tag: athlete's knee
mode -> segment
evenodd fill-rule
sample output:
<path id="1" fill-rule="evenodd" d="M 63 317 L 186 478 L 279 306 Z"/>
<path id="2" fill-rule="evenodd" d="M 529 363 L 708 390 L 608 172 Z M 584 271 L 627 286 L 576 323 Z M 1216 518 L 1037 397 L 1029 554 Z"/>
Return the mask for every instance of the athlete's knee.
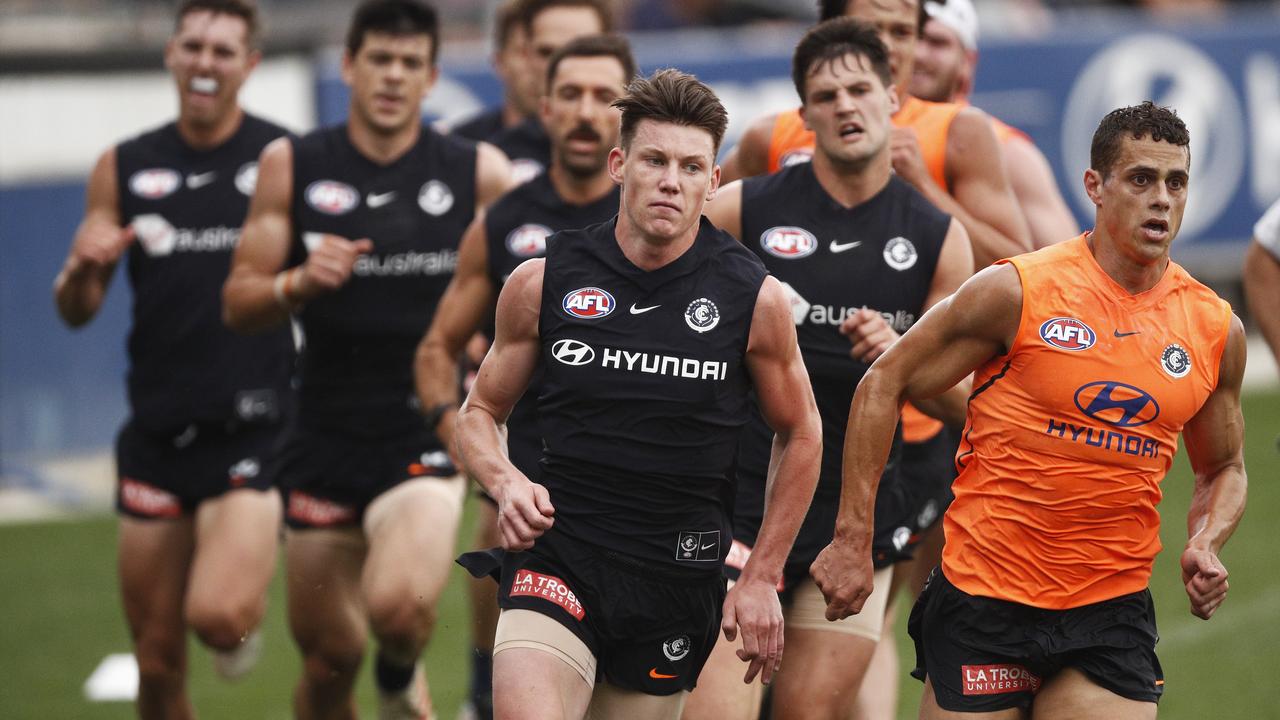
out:
<path id="1" fill-rule="evenodd" d="M 144 632 L 135 638 L 134 652 L 139 672 L 139 682 L 149 688 L 164 688 L 172 685 L 181 686 L 186 672 L 185 643 L 185 634 L 165 631 Z"/>
<path id="2" fill-rule="evenodd" d="M 382 643 L 391 643 L 416 645 L 424 641 L 436 619 L 435 609 L 426 599 L 411 592 L 374 592 L 366 599 L 370 624 L 374 634 Z"/>
<path id="3" fill-rule="evenodd" d="M 324 643 L 303 652 L 303 671 L 308 681 L 315 685 L 322 685 L 353 682 L 361 666 L 364 650 L 362 645 L 331 643 Z"/>
<path id="4" fill-rule="evenodd" d="M 218 650 L 231 650 L 238 646 L 253 629 L 261 618 L 261 611 L 247 604 L 233 605 L 234 604 L 221 605 L 211 602 L 189 602 L 186 611 L 186 622 L 205 645 Z"/>

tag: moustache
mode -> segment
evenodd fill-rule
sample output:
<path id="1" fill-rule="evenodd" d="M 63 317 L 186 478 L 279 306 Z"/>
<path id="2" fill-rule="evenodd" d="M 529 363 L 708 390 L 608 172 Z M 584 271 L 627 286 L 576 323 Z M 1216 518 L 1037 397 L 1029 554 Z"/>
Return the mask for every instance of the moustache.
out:
<path id="1" fill-rule="evenodd" d="M 566 140 L 577 140 L 600 141 L 602 136 L 589 126 L 580 126 L 573 130 L 566 135 Z"/>

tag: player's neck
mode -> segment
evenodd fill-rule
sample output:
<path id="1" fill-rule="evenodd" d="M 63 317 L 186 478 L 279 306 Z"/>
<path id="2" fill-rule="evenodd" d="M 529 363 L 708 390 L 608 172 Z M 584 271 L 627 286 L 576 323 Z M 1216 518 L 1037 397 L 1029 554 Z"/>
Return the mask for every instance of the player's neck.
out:
<path id="1" fill-rule="evenodd" d="M 405 128 L 389 133 L 380 133 L 352 114 L 347 127 L 348 137 L 354 147 L 366 158 L 378 165 L 388 165 L 401 157 L 418 142 L 422 130 L 420 122 L 409 123 Z"/>
<path id="2" fill-rule="evenodd" d="M 548 176 L 557 195 L 567 203 L 575 205 L 585 205 L 595 202 L 609 193 L 614 188 L 614 182 L 603 166 L 594 175 L 583 177 L 569 172 L 557 162 L 553 161 L 548 171 Z"/>
<path id="3" fill-rule="evenodd" d="M 676 238 L 664 238 L 650 237 L 630 221 L 627 209 L 624 205 L 620 210 L 615 228 L 615 237 L 625 257 L 634 265 L 644 271 L 654 271 L 673 262 L 690 249 L 696 238 L 700 223 L 695 221 L 690 229 Z"/>
<path id="4" fill-rule="evenodd" d="M 831 198 L 846 208 L 854 207 L 875 196 L 888 184 L 892 171 L 887 147 L 864 163 L 857 165 L 837 163 L 819 149 L 812 158 L 813 170 L 819 184 Z"/>
<path id="5" fill-rule="evenodd" d="M 219 146 L 233 136 L 240 126 L 244 117 L 243 111 L 238 105 L 223 118 L 214 123 L 207 125 L 197 124 L 186 118 L 180 116 L 176 123 L 177 131 L 184 142 L 191 147 L 198 150 L 208 150 Z"/>
<path id="6" fill-rule="evenodd" d="M 503 103 L 501 114 L 502 124 L 502 128 L 510 128 L 523 122 L 530 116 L 521 113 L 517 106 L 513 101 L 508 100 Z"/>
<path id="7" fill-rule="evenodd" d="M 1114 281 L 1131 295 L 1143 293 L 1154 287 L 1165 276 L 1170 260 L 1167 249 L 1164 253 L 1148 262 L 1139 261 L 1119 251 L 1116 242 L 1108 237 L 1105 230 L 1096 229 L 1086 236 L 1086 243 L 1099 267 Z"/>

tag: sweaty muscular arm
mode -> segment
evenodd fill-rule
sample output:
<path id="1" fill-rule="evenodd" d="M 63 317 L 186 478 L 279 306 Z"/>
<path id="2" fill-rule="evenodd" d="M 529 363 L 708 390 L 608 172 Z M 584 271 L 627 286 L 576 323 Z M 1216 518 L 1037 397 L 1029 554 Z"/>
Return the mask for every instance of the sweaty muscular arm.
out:
<path id="1" fill-rule="evenodd" d="M 742 647 L 737 656 L 749 663 L 744 682 L 750 682 L 758 671 L 767 685 L 780 662 L 783 649 L 782 616 L 776 590 L 787 556 L 812 499 L 820 468 L 822 433 L 820 419 L 798 345 L 788 300 L 776 278 L 768 277 L 760 290 L 752 320 L 746 361 L 764 418 L 775 432 L 766 491 L 765 513 L 753 551 L 740 577 L 725 600 L 722 628 L 728 641 L 735 640 L 737 628 L 742 630 Z"/>
<path id="2" fill-rule="evenodd" d="M 768 163 L 769 147 L 774 125 L 777 118 L 776 113 L 754 119 L 740 137 L 737 145 L 727 153 L 722 164 L 721 182 L 725 183 L 752 176 L 766 174 L 769 170 Z"/>
<path id="3" fill-rule="evenodd" d="M 493 306 L 496 295 L 496 289 L 489 275 L 485 226 L 485 213 L 480 211 L 464 234 L 460 244 L 457 268 L 435 311 L 431 325 L 417 349 L 414 369 L 417 392 L 423 408 L 429 409 L 444 405 L 458 406 L 458 388 L 459 358 L 473 334 L 480 328 L 486 314 Z M 455 412 L 445 412 L 435 430 L 446 448 L 452 453 L 456 453 L 454 442 Z"/>
<path id="4" fill-rule="evenodd" d="M 499 428 L 527 387 L 538 362 L 540 353 L 539 325 L 544 259 L 533 259 L 525 262 L 514 272 L 499 295 L 494 342 L 480 369 L 469 396 L 458 413 L 456 432 L 457 445 L 466 466 L 473 476 L 498 504 L 498 520 L 504 548 L 511 551 L 528 549 L 540 535 L 552 526 L 554 510 L 545 487 L 530 481 L 508 459 Z"/>
<path id="5" fill-rule="evenodd" d="M 742 228 L 741 211 L 742 181 L 735 181 L 726 185 L 722 185 L 717 191 L 715 197 L 704 205 L 703 214 L 717 227 L 741 241 Z"/>
<path id="6" fill-rule="evenodd" d="M 1006 176 L 1000 146 L 986 115 L 972 107 L 963 110 L 954 117 L 948 134 L 945 165 L 951 192 L 935 183 L 924 165 L 917 138 L 912 128 L 895 128 L 891 137 L 895 171 L 914 186 L 937 207 L 961 221 L 968 232 L 973 250 L 975 267 L 984 268 L 996 260 L 1031 250 L 1030 235 Z"/>
<path id="7" fill-rule="evenodd" d="M 293 229 L 291 211 L 293 172 L 293 148 L 289 138 L 280 138 L 269 144 L 261 154 L 257 184 L 233 259 L 231 272 L 223 288 L 223 318 L 226 325 L 237 332 L 253 333 L 267 330 L 285 321 L 293 311 L 312 298 L 341 287 L 349 278 L 357 256 L 372 250 L 372 242 L 366 238 L 354 241 L 327 234 L 311 249 L 303 265 L 281 271 L 288 258 Z"/>
<path id="8" fill-rule="evenodd" d="M 1019 135 L 1002 146 L 1005 153 L 1005 165 L 1010 183 L 1031 234 L 1034 248 L 1042 248 L 1076 236 L 1080 233 L 1079 227 L 1059 189 L 1051 167 L 1043 154 L 1035 145 Z"/>
<path id="9" fill-rule="evenodd" d="M 1278 364 L 1280 364 L 1280 310 L 1280 268 L 1280 261 L 1263 247 L 1256 237 L 1247 250 L 1243 272 L 1244 283 L 1248 304 L 1257 323 Z"/>
<path id="10" fill-rule="evenodd" d="M 833 621 L 859 612 L 872 589 L 871 546 L 875 492 L 888 455 L 902 402 L 909 397 L 930 397 L 950 388 L 988 359 L 1007 352 L 1018 329 L 1022 301 L 1022 289 L 1015 269 L 1007 264 L 986 269 L 967 281 L 957 292 L 934 307 L 870 368 L 857 388 L 850 410 L 850 424 L 856 423 L 860 432 L 845 435 L 841 499 L 834 537 L 810 569 L 827 601 L 827 618 Z"/>
<path id="11" fill-rule="evenodd" d="M 1244 426 L 1240 403 L 1240 392 L 1246 357 L 1246 342 L 1243 327 L 1238 318 L 1232 316 L 1227 343 L 1222 356 L 1217 387 L 1196 415 L 1184 426 L 1183 437 L 1195 477 L 1195 487 L 1188 515 L 1188 541 L 1181 558 L 1182 575 L 1193 615 L 1208 620 L 1225 599 L 1228 588 L 1227 571 L 1219 559 L 1220 551 L 1237 527 L 1245 507 L 1247 482 L 1243 454 Z"/>
<path id="12" fill-rule="evenodd" d="M 512 177 L 510 161 L 501 150 L 485 142 L 479 142 L 477 148 L 476 193 L 478 209 L 486 208 L 517 184 Z"/>
<path id="13" fill-rule="evenodd" d="M 76 329 L 92 320 L 102 305 L 118 260 L 135 239 L 133 227 L 120 227 L 118 186 L 116 175 L 116 152 L 112 147 L 100 156 L 90 176 L 87 187 L 85 215 L 77 230 L 67 258 L 54 283 L 54 297 L 59 314 L 67 325 Z"/>
<path id="14" fill-rule="evenodd" d="M 937 265 L 924 305 L 927 310 L 955 292 L 973 273 L 972 253 L 965 228 L 958 220 L 952 218 L 941 249 Z M 848 336 L 852 344 L 851 356 L 864 362 L 874 362 L 900 337 L 879 312 L 863 308 L 853 314 L 842 323 L 840 331 Z M 936 397 L 909 397 L 911 401 L 922 411 L 953 426 L 963 425 L 967 406 L 967 396 L 971 389 L 970 382 L 964 381 Z"/>

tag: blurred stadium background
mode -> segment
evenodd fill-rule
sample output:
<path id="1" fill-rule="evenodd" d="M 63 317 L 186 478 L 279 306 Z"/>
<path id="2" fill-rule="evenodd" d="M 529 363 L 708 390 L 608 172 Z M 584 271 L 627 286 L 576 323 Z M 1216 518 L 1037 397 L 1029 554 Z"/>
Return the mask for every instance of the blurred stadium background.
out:
<path id="1" fill-rule="evenodd" d="M 105 655 L 129 651 L 115 586 L 111 443 L 124 413 L 124 343 L 130 299 L 127 282 L 118 281 L 97 321 L 77 333 L 65 329 L 55 315 L 49 291 L 82 211 L 85 176 L 102 148 L 169 119 L 176 104 L 160 51 L 171 29 L 174 3 L 158 0 L 5 0 L 0 5 L 0 619 L 0 718 L 131 718 L 129 704 L 88 702 L 81 685 Z M 1113 3 L 1058 0 L 976 0 L 983 27 L 974 104 L 1027 132 L 1050 160 L 1064 193 L 1084 227 L 1092 214 L 1080 185 L 1091 133 L 1106 110 L 1148 98 L 1176 107 L 1192 131 L 1193 177 L 1190 205 L 1173 256 L 1226 297 L 1242 316 L 1280 309 L 1243 307 L 1239 268 L 1254 220 L 1280 195 L 1280 3 L 1177 0 Z M 1232 598 L 1212 623 L 1200 623 L 1187 614 L 1174 551 L 1161 556 L 1153 586 L 1161 616 L 1161 651 L 1168 682 L 1163 718 L 1280 718 L 1280 697 L 1273 674 L 1280 661 L 1280 593 L 1267 523 L 1280 508 L 1280 491 L 1275 488 L 1280 409 L 1276 367 L 1262 344 L 1251 342 L 1246 411 L 1251 492 L 1248 514 L 1224 558 L 1232 573 Z M 695 73 L 715 87 L 730 111 L 729 147 L 749 119 L 796 104 L 789 78 L 790 49 L 816 14 L 812 0 L 627 0 L 618 9 L 645 72 L 670 64 Z M 241 95 L 246 107 L 301 132 L 343 118 L 347 95 L 336 71 L 341 37 L 354 2 L 334 0 L 260 0 L 266 22 L 265 59 Z M 453 120 L 500 101 L 500 87 L 488 69 L 490 1 L 436 0 L 445 22 L 441 81 L 422 109 L 427 118 Z M 268 649 L 261 668 L 240 686 L 219 685 L 202 650 L 192 654 L 192 696 L 206 718 L 285 718 L 298 665 L 283 617 L 283 599 L 277 582 L 267 623 Z M 445 718 L 450 718 L 465 689 L 467 621 L 461 588 L 450 588 L 429 658 L 434 693 Z M 1181 458 L 1165 484 L 1165 547 L 1181 548 L 1191 477 Z M 914 717 L 919 685 L 904 683 L 902 718 Z M 372 690 L 361 682 L 367 712 Z"/>

